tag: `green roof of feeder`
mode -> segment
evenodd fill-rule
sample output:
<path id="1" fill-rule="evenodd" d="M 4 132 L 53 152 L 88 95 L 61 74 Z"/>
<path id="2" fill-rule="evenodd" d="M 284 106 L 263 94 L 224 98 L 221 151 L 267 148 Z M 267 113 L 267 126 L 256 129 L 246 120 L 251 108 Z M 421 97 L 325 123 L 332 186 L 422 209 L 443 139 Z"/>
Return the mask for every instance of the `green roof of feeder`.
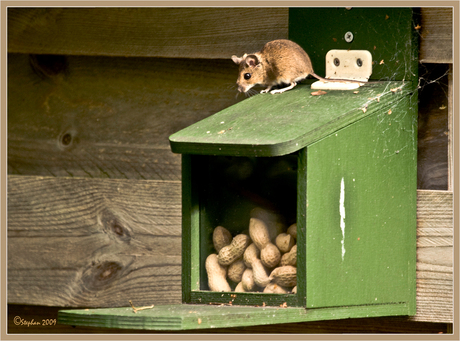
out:
<path id="1" fill-rule="evenodd" d="M 360 119 L 370 115 L 376 111 L 388 108 L 402 96 L 412 89 L 412 84 L 400 82 L 384 82 L 366 85 L 356 90 L 328 90 L 326 94 L 314 96 L 309 84 L 298 86 L 292 90 L 279 94 L 259 94 L 227 108 L 180 131 L 170 136 L 171 150 L 176 153 L 190 154 L 240 156 L 276 156 L 285 155 L 296 151 L 331 134 Z"/>

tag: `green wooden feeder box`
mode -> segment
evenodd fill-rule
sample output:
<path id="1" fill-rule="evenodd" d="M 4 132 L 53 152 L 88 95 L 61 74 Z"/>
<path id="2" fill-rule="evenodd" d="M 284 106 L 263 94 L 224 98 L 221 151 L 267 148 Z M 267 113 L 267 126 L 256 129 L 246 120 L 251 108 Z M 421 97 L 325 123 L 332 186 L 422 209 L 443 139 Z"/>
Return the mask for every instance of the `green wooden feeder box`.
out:
<path id="1" fill-rule="evenodd" d="M 182 213 L 183 217 L 182 254 L 182 305 L 156 306 L 134 314 L 131 308 L 76 310 L 60 311 L 59 318 L 60 323 L 106 327 L 170 330 L 200 329 L 364 317 L 414 315 L 416 308 L 416 209 L 417 145 L 416 45 L 412 37 L 412 9 L 375 9 L 375 14 L 386 25 L 386 15 L 397 17 L 398 34 L 391 34 L 391 39 L 406 40 L 399 45 L 387 41 L 386 53 L 401 54 L 400 63 L 405 63 L 404 69 L 397 65 L 382 67 L 377 62 L 373 71 L 382 80 L 384 69 L 392 81 L 370 84 L 355 91 L 329 91 L 323 96 L 311 96 L 310 80 L 281 95 L 262 94 L 251 97 L 170 136 L 171 151 L 182 154 Z M 218 224 L 227 227 L 234 235 L 248 229 L 250 211 L 254 206 L 279 210 L 288 224 L 297 223 L 297 293 L 284 294 L 213 292 L 209 290 L 204 265 L 207 255 L 213 252 L 212 231 Z M 302 17 L 317 18 L 314 12 L 328 9 L 299 9 L 290 11 L 290 28 L 303 21 Z M 301 33 L 289 36 L 305 47 Z M 335 10 L 338 17 L 349 15 L 353 11 Z M 364 48 L 373 52 L 376 60 L 381 58 L 372 50 L 373 44 Z M 396 51 L 401 44 L 409 48 Z"/>

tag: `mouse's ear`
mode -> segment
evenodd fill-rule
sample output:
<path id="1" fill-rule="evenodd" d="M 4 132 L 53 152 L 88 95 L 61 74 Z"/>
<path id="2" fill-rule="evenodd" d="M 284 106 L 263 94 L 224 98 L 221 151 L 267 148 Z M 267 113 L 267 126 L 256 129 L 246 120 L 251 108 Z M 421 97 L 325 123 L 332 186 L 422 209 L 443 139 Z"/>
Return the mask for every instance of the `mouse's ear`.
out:
<path id="1" fill-rule="evenodd" d="M 234 62 L 236 64 L 240 64 L 243 59 L 244 58 L 240 58 L 235 55 L 234 54 L 231 58 Z"/>
<path id="2" fill-rule="evenodd" d="M 237 55 L 234 55 L 231 57 L 233 61 L 237 64 L 239 64 L 243 61 L 244 61 L 247 55 L 248 54 L 244 54 L 241 58 L 236 56 Z"/>
<path id="3" fill-rule="evenodd" d="M 253 67 L 257 66 L 259 63 L 259 61 L 256 55 L 248 55 L 245 61 L 248 66 Z"/>

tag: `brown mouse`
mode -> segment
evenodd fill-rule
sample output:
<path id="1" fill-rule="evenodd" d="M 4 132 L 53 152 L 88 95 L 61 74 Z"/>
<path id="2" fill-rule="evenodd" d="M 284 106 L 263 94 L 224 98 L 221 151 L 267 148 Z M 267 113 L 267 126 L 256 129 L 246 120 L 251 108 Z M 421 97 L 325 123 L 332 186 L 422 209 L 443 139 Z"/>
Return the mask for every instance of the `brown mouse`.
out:
<path id="1" fill-rule="evenodd" d="M 232 60 L 239 65 L 239 75 L 237 81 L 238 91 L 246 93 L 255 85 L 262 85 L 268 87 L 260 92 L 265 93 L 269 92 L 273 94 L 280 93 L 294 88 L 298 82 L 310 75 L 322 81 L 331 82 L 348 82 L 365 84 L 361 81 L 351 80 L 326 79 L 314 73 L 311 61 L 307 53 L 299 45 L 292 41 L 283 39 L 267 42 L 264 46 L 261 51 L 250 54 L 245 54 L 240 58 L 234 55 L 232 56 Z M 281 84 L 290 84 L 289 86 L 281 89 L 271 90 L 273 86 Z"/>

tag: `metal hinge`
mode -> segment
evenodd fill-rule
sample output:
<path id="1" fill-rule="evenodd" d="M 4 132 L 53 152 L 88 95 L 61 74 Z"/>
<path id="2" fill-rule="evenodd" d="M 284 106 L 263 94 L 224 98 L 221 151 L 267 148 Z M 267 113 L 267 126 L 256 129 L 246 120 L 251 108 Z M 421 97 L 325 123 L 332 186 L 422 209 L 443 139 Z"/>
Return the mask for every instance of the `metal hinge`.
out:
<path id="1" fill-rule="evenodd" d="M 332 79 L 339 79 L 359 81 L 366 83 L 372 73 L 372 56 L 370 52 L 366 50 L 330 50 L 326 55 L 326 76 L 323 78 Z M 317 89 L 330 90 L 334 89 L 341 90 L 351 90 L 357 88 L 362 85 L 358 83 L 342 82 L 331 82 L 317 81 L 311 85 L 311 89 Z"/>

